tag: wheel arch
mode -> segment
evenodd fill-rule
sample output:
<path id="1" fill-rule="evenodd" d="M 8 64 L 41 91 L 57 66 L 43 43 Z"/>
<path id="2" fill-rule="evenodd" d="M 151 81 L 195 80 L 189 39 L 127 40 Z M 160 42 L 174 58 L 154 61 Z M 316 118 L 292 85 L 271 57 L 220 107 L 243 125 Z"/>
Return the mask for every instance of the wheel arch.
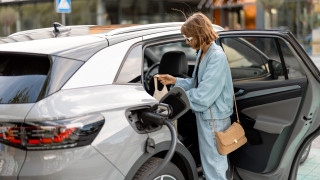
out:
<path id="1" fill-rule="evenodd" d="M 190 152 L 181 143 L 177 143 L 175 153 L 171 161 L 174 164 L 179 168 L 184 175 L 188 175 L 184 179 L 189 180 L 197 179 L 198 174 L 197 176 L 196 166 L 193 158 Z M 170 141 L 167 141 L 156 144 L 154 152 L 152 153 L 145 152 L 135 163 L 131 168 L 126 175 L 125 180 L 131 180 L 143 164 L 152 157 L 155 157 L 164 158 L 170 146 L 171 142 Z"/>

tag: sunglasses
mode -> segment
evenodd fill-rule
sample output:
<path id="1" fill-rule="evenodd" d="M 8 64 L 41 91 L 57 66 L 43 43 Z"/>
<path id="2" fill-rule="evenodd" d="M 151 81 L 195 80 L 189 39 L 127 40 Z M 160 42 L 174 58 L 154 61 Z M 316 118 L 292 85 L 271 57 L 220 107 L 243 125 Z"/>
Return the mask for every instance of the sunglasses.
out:
<path id="1" fill-rule="evenodd" d="M 187 38 L 185 35 L 183 35 L 186 40 L 190 43 L 192 42 L 190 41 L 194 38 L 192 37 Z"/>

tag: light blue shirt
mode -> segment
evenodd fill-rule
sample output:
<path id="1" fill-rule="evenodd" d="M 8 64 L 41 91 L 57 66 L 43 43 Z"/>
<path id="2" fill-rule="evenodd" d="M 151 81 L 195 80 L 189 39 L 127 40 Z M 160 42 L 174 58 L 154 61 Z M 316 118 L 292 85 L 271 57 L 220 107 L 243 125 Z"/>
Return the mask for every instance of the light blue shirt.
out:
<path id="1" fill-rule="evenodd" d="M 201 53 L 201 49 L 199 52 L 196 61 L 195 67 L 191 78 L 177 78 L 175 86 L 180 86 L 185 90 L 187 95 L 190 102 L 190 107 L 195 113 L 199 113 L 203 119 L 211 119 L 210 106 L 211 106 L 213 114 L 213 119 L 223 119 L 230 116 L 233 111 L 233 88 L 232 79 L 228 62 L 227 58 L 221 47 L 217 45 L 213 42 L 204 56 L 200 64 L 198 72 L 198 86 L 197 88 L 195 80 L 197 65 L 200 59 Z"/>

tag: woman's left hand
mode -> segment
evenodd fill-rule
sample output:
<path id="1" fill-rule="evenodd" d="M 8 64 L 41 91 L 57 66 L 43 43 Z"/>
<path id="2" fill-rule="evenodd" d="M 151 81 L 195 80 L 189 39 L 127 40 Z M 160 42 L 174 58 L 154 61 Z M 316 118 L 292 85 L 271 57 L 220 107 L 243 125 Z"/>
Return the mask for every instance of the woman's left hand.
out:
<path id="1" fill-rule="evenodd" d="M 176 82 L 176 77 L 174 77 L 168 74 L 161 74 L 163 75 L 158 74 L 160 75 L 156 75 L 153 77 L 158 77 L 158 80 L 164 85 L 175 84 Z"/>

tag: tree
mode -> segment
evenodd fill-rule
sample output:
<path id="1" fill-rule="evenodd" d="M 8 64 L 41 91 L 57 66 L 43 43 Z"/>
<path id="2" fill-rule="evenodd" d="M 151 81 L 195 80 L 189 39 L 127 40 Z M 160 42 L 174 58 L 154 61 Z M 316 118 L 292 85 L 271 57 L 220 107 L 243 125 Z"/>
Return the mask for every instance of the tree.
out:
<path id="1" fill-rule="evenodd" d="M 7 28 L 7 34 L 11 34 L 11 30 L 10 26 L 16 22 L 17 16 L 17 15 L 14 9 L 10 7 L 5 7 L 7 8 L 3 8 L 0 12 L 0 22 L 6 26 Z"/>

